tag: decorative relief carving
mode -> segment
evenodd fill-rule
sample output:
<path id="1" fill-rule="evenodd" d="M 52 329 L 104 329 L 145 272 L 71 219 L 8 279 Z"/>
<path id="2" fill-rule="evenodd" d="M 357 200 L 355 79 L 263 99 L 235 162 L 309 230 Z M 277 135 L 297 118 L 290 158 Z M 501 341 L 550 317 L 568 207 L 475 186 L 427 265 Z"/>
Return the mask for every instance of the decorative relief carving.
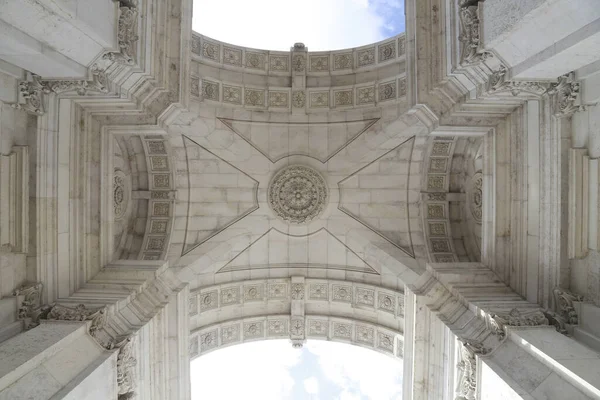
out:
<path id="1" fill-rule="evenodd" d="M 445 209 L 443 205 L 439 204 L 428 204 L 427 207 L 427 218 L 432 219 L 444 219 L 445 217 Z"/>
<path id="2" fill-rule="evenodd" d="M 202 57 L 207 58 L 217 62 L 219 61 L 220 51 L 220 46 L 219 44 L 204 40 L 202 44 Z"/>
<path id="3" fill-rule="evenodd" d="M 303 318 L 294 318 L 292 319 L 291 328 L 291 335 L 292 339 L 298 338 L 302 338 L 303 339 L 305 335 L 305 323 Z"/>
<path id="4" fill-rule="evenodd" d="M 246 67 L 249 68 L 263 70 L 265 69 L 266 59 L 266 55 L 263 53 L 256 52 L 246 51 Z"/>
<path id="5" fill-rule="evenodd" d="M 285 283 L 270 283 L 268 286 L 268 290 L 269 298 L 276 299 L 286 299 L 287 297 L 287 284 Z"/>
<path id="6" fill-rule="evenodd" d="M 446 193 L 428 193 L 427 198 L 431 201 L 445 201 L 446 199 Z"/>
<path id="7" fill-rule="evenodd" d="M 292 94 L 292 104 L 294 108 L 303 108 L 305 107 L 306 95 L 304 91 L 294 91 Z"/>
<path id="8" fill-rule="evenodd" d="M 432 156 L 447 156 L 449 155 L 452 142 L 434 142 L 433 145 L 431 153 Z"/>
<path id="9" fill-rule="evenodd" d="M 341 285 L 334 284 L 333 286 L 332 284 L 333 294 L 333 300 L 336 301 L 351 303 L 352 301 L 352 296 L 351 294 L 352 290 L 351 286 Z"/>
<path id="10" fill-rule="evenodd" d="M 381 310 L 389 312 L 393 314 L 395 311 L 395 297 L 391 295 L 379 292 L 378 297 L 378 308 Z"/>
<path id="11" fill-rule="evenodd" d="M 446 236 L 447 234 L 446 224 L 443 222 L 429 222 L 428 224 L 429 228 L 429 232 L 430 236 Z"/>
<path id="12" fill-rule="evenodd" d="M 448 158 L 435 158 L 431 157 L 430 160 L 429 168 L 428 172 L 438 173 L 442 173 L 446 172 L 448 163 Z"/>
<path id="13" fill-rule="evenodd" d="M 404 294 L 401 294 L 398 298 L 398 315 L 403 316 L 404 316 L 405 304 L 405 298 Z"/>
<path id="14" fill-rule="evenodd" d="M 375 302 L 375 294 L 374 290 L 363 288 L 357 288 L 356 291 L 356 303 L 359 304 L 370 306 L 374 306 Z"/>
<path id="15" fill-rule="evenodd" d="M 320 300 L 327 300 L 328 298 L 328 285 L 324 283 L 320 283 L 316 284 L 310 284 L 309 294 L 309 298 L 311 299 Z"/>
<path id="16" fill-rule="evenodd" d="M 287 108 L 289 107 L 288 98 L 288 92 L 282 91 L 269 91 L 269 105 L 270 107 L 281 108 Z"/>
<path id="17" fill-rule="evenodd" d="M 219 101 L 219 84 L 217 83 L 202 79 L 202 96 L 206 99 L 217 101 Z"/>
<path id="18" fill-rule="evenodd" d="M 383 62 L 396 58 L 396 43 L 393 41 L 389 41 L 391 42 L 384 43 L 378 46 L 378 60 L 379 62 Z"/>
<path id="19" fill-rule="evenodd" d="M 394 348 L 393 341 L 393 336 L 382 332 L 378 332 L 378 338 L 377 343 L 378 343 L 377 347 L 387 352 L 392 353 L 393 353 Z"/>
<path id="20" fill-rule="evenodd" d="M 327 321 L 315 320 L 309 320 L 309 335 L 314 336 L 327 336 L 328 332 L 328 323 Z"/>
<path id="21" fill-rule="evenodd" d="M 447 253 L 452 251 L 450 245 L 449 241 L 446 239 L 430 239 L 431 247 L 432 252 L 438 253 L 439 252 L 443 252 Z"/>
<path id="22" fill-rule="evenodd" d="M 104 325 L 106 321 L 106 315 L 107 311 L 106 307 L 97 309 L 87 309 L 82 303 L 73 308 L 60 305 L 61 304 L 54 304 L 50 309 L 45 319 L 51 320 L 74 321 L 91 321 L 91 324 L 89 328 L 89 333 L 93 338 L 98 339 L 97 333 Z"/>
<path id="23" fill-rule="evenodd" d="M 190 339 L 189 347 L 189 351 L 190 357 L 194 357 L 198 355 L 199 350 L 198 347 L 198 338 L 199 337 L 195 336 Z"/>
<path id="24" fill-rule="evenodd" d="M 525 81 L 512 81 L 507 79 L 508 70 L 504 65 L 500 65 L 499 69 L 492 73 L 488 82 L 488 93 L 494 93 L 508 91 L 514 96 L 518 95 L 522 92 L 526 92 L 538 95 L 544 94 L 548 88 L 548 84 L 539 82 Z"/>
<path id="25" fill-rule="evenodd" d="M 292 300 L 303 300 L 305 291 L 304 284 L 302 283 L 293 283 L 292 285 L 291 292 L 291 296 Z"/>
<path id="26" fill-rule="evenodd" d="M 164 237 L 149 237 L 147 241 L 146 250 L 161 251 L 163 251 L 166 243 L 165 244 L 166 238 Z"/>
<path id="27" fill-rule="evenodd" d="M 119 353 L 117 356 L 117 363 L 116 368 L 117 372 L 118 400 L 127 400 L 135 398 L 135 366 L 137 365 L 137 361 L 134 355 L 134 337 L 129 337 L 122 342 L 116 345 L 115 347 L 119 348 Z"/>
<path id="28" fill-rule="evenodd" d="M 457 366 L 458 376 L 456 399 L 459 400 L 476 400 L 476 362 L 475 353 L 466 345 L 460 346 L 460 360 Z"/>
<path id="29" fill-rule="evenodd" d="M 500 340 L 502 340 L 507 336 L 506 327 L 511 326 L 533 326 L 548 325 L 549 321 L 540 310 L 535 310 L 532 312 L 523 313 L 515 307 L 509 313 L 489 313 L 486 319 L 493 333 L 499 336 Z"/>
<path id="30" fill-rule="evenodd" d="M 338 322 L 334 322 L 333 325 L 333 336 L 339 338 L 348 340 L 351 339 L 351 325 L 349 324 Z"/>
<path id="31" fill-rule="evenodd" d="M 560 317 L 564 319 L 566 323 L 573 325 L 578 325 L 578 315 L 573 303 L 576 302 L 580 302 L 584 300 L 583 296 L 575 294 L 559 288 L 555 288 L 553 292 L 556 310 Z"/>
<path id="32" fill-rule="evenodd" d="M 437 190 L 443 190 L 445 187 L 445 182 L 446 176 L 444 175 L 430 175 L 432 174 L 428 175 L 427 185 L 428 189 Z"/>
<path id="33" fill-rule="evenodd" d="M 166 189 L 170 188 L 170 175 L 168 174 L 153 174 L 153 184 L 154 188 L 161 189 Z"/>
<path id="34" fill-rule="evenodd" d="M 381 101 L 392 100 L 396 98 L 396 81 L 391 82 L 383 83 L 379 84 L 379 101 Z"/>
<path id="35" fill-rule="evenodd" d="M 345 53 L 341 54 L 335 54 L 334 57 L 334 62 L 333 69 L 336 70 L 352 69 L 353 65 L 353 60 L 352 53 Z"/>
<path id="36" fill-rule="evenodd" d="M 244 101 L 247 106 L 264 107 L 265 105 L 265 90 L 259 90 L 244 88 Z"/>
<path id="37" fill-rule="evenodd" d="M 480 49 L 480 23 L 478 15 L 478 7 L 479 0 L 459 0 L 459 13 L 461 25 L 460 32 L 458 39 L 461 43 L 461 64 L 466 65 L 473 65 L 492 57 L 491 53 Z"/>
<path id="38" fill-rule="evenodd" d="M 244 300 L 247 301 L 256 301 L 263 300 L 264 294 L 264 285 L 262 284 L 257 284 L 255 285 L 244 285 Z"/>
<path id="39" fill-rule="evenodd" d="M 152 216 L 164 217 L 168 217 L 170 212 L 170 203 L 158 202 L 154 202 Z"/>
<path id="40" fill-rule="evenodd" d="M 212 291 L 200 294 L 200 307 L 201 311 L 205 311 L 219 307 L 218 306 L 218 295 L 216 290 Z"/>
<path id="41" fill-rule="evenodd" d="M 310 95 L 310 107 L 313 108 L 325 108 L 329 106 L 329 92 L 327 91 L 320 91 L 318 92 L 311 92 Z"/>
<path id="42" fill-rule="evenodd" d="M 120 3 L 117 36 L 120 52 L 109 52 L 104 55 L 103 58 L 120 63 L 130 65 L 135 64 L 135 59 L 137 55 L 137 42 L 140 38 L 137 34 L 137 24 L 138 14 L 135 1 L 120 1 Z"/>
<path id="43" fill-rule="evenodd" d="M 268 336 L 284 336 L 288 334 L 288 321 L 284 319 L 280 320 L 269 320 L 268 323 Z"/>
<path id="44" fill-rule="evenodd" d="M 269 63 L 271 72 L 272 71 L 280 71 L 285 72 L 289 71 L 289 56 L 279 56 L 271 55 L 269 58 Z"/>
<path id="45" fill-rule="evenodd" d="M 305 55 L 299 54 L 295 54 L 292 59 L 292 62 L 293 70 L 298 73 L 304 72 L 306 67 L 306 59 Z"/>
<path id="46" fill-rule="evenodd" d="M 240 49 L 224 46 L 223 57 L 223 63 L 235 66 L 241 67 L 242 65 L 242 50 Z"/>
<path id="47" fill-rule="evenodd" d="M 335 105 L 336 107 L 343 106 L 352 106 L 353 102 L 353 91 L 351 90 L 340 90 L 334 92 L 334 99 Z"/>
<path id="48" fill-rule="evenodd" d="M 233 324 L 235 325 L 230 325 L 222 328 L 221 331 L 221 340 L 222 344 L 226 344 L 239 341 L 240 339 L 240 333 L 239 324 Z"/>
<path id="49" fill-rule="evenodd" d="M 310 56 L 310 71 L 313 72 L 318 72 L 329 71 L 329 56 L 325 55 L 326 56 L 320 56 L 312 55 L 314 56 Z"/>
<path id="50" fill-rule="evenodd" d="M 361 67 L 372 65 L 375 63 L 375 51 L 374 47 L 372 48 L 371 48 L 360 50 L 357 53 L 358 66 Z"/>
<path id="51" fill-rule="evenodd" d="M 151 220 L 151 224 L 150 231 L 151 234 L 167 234 L 168 220 Z"/>
<path id="52" fill-rule="evenodd" d="M 374 103 L 375 99 L 375 91 L 374 87 L 364 87 L 362 88 L 358 88 L 357 91 L 357 105 Z"/>
<path id="53" fill-rule="evenodd" d="M 200 351 L 201 353 L 206 351 L 212 349 L 216 348 L 218 345 L 217 332 L 216 328 L 215 330 L 210 331 L 200 335 Z"/>
<path id="54" fill-rule="evenodd" d="M 242 88 L 240 87 L 231 86 L 223 85 L 223 102 L 240 105 L 242 104 Z"/>
<path id="55" fill-rule="evenodd" d="M 42 87 L 42 91 L 47 94 L 50 93 L 59 93 L 75 91 L 78 95 L 83 96 L 89 92 L 108 93 L 108 80 L 104 70 L 100 68 L 96 63 L 90 69 L 92 76 L 92 80 L 44 80 L 46 81 L 37 80 Z"/>
<path id="56" fill-rule="evenodd" d="M 474 219 L 477 223 L 481 224 L 482 218 L 482 188 L 483 176 L 481 172 L 477 172 L 472 178 L 470 186 L 470 190 L 468 194 L 469 208 Z"/>
<path id="57" fill-rule="evenodd" d="M 123 171 L 119 170 L 115 170 L 113 180 L 113 211 L 114 219 L 118 220 L 122 219 L 127 209 L 129 196 L 129 191 L 127 183 L 127 178 Z"/>
<path id="58" fill-rule="evenodd" d="M 264 337 L 264 323 L 259 321 L 255 322 L 248 322 L 244 323 L 244 337 L 247 339 L 261 338 Z"/>
<path id="59" fill-rule="evenodd" d="M 434 257 L 435 262 L 442 263 L 452 263 L 456 261 L 455 256 L 452 254 L 435 254 Z"/>
<path id="60" fill-rule="evenodd" d="M 34 313 L 41 308 L 41 297 L 43 286 L 40 282 L 35 284 L 23 286 L 13 292 L 13 296 L 17 296 L 17 303 L 18 309 L 17 318 L 20 320 L 35 319 Z"/>
<path id="61" fill-rule="evenodd" d="M 225 288 L 221 290 L 221 304 L 224 306 L 232 304 L 236 304 L 239 303 L 239 288 L 238 286 L 235 286 L 231 287 Z"/>
<path id="62" fill-rule="evenodd" d="M 569 116 L 580 109 L 580 107 L 575 105 L 575 102 L 578 96 L 580 88 L 579 82 L 575 81 L 575 77 L 573 72 L 560 76 L 557 83 L 552 83 L 547 92 L 553 99 L 553 106 L 556 115 L 563 116 Z"/>
<path id="63" fill-rule="evenodd" d="M 299 165 L 293 165 L 284 168 L 275 174 L 270 183 L 268 189 L 268 201 L 270 206 L 277 216 L 283 220 L 293 223 L 298 224 L 309 222 L 318 216 L 325 208 L 328 196 L 328 189 L 324 179 L 318 172 L 311 168 Z"/>
<path id="64" fill-rule="evenodd" d="M 365 343 L 370 345 L 373 346 L 374 334 L 374 329 L 368 326 L 356 325 L 356 340 L 359 342 Z"/>

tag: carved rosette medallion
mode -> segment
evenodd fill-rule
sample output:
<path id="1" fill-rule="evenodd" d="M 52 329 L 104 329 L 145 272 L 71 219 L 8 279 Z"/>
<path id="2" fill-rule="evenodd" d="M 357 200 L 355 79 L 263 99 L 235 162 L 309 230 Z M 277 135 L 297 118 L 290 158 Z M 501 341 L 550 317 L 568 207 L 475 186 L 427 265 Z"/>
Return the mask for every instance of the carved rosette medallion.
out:
<path id="1" fill-rule="evenodd" d="M 114 216 L 115 220 L 121 219 L 124 215 L 127 209 L 128 199 L 127 178 L 123 171 L 119 170 L 115 170 L 114 174 L 113 187 L 113 198 Z"/>
<path id="2" fill-rule="evenodd" d="M 482 185 L 483 177 L 481 172 L 477 172 L 473 177 L 471 183 L 471 187 L 468 198 L 469 203 L 469 207 L 472 215 L 474 219 L 477 223 L 481 223 L 482 217 Z"/>
<path id="3" fill-rule="evenodd" d="M 306 223 L 316 218 L 324 209 L 327 202 L 328 192 L 328 188 L 324 179 L 318 172 L 309 167 L 298 165 L 293 165 L 284 168 L 275 174 L 269 185 L 268 192 L 268 201 L 270 206 L 277 216 L 285 221 L 292 223 L 299 224 Z"/>

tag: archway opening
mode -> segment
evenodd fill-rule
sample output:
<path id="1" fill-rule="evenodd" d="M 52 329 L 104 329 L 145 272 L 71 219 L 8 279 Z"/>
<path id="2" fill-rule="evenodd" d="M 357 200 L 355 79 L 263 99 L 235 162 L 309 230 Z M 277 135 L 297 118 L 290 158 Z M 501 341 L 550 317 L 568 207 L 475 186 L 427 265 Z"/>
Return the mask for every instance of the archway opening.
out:
<path id="1" fill-rule="evenodd" d="M 300 7 L 297 2 L 277 0 L 222 0 L 218 1 L 206 0 L 193 0 L 194 11 L 192 27 L 194 31 L 218 40 L 242 46 L 265 49 L 287 51 L 294 42 L 303 42 L 312 51 L 334 50 L 361 46 L 384 40 L 405 31 L 404 0 L 305 0 Z"/>
<path id="2" fill-rule="evenodd" d="M 308 340 L 302 348 L 293 348 L 289 340 L 268 340 L 245 343 L 221 349 L 202 356 L 191 362 L 192 399 L 234 399 L 243 398 L 247 400 L 322 399 L 357 400 L 383 399 L 398 400 L 402 398 L 402 363 L 399 359 L 365 348 L 344 343 L 316 340 Z"/>

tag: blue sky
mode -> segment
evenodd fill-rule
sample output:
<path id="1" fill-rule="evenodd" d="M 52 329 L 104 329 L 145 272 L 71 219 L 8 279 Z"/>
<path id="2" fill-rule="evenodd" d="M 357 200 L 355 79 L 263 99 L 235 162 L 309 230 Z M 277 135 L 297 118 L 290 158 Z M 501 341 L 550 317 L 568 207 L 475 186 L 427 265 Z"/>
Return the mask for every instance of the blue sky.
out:
<path id="1" fill-rule="evenodd" d="M 379 41 L 404 31 L 405 20 L 404 13 L 404 0 L 218 0 L 194 0 L 193 30 L 218 40 L 242 46 L 263 49 L 287 51 L 296 42 L 304 42 L 310 51 L 332 50 L 359 46 Z"/>
<path id="2" fill-rule="evenodd" d="M 398 360 L 371 350 L 346 344 L 321 341 L 310 341 L 301 349 L 293 349 L 289 340 L 270 340 L 243 344 L 221 349 L 197 358 L 191 364 L 192 392 L 192 400 L 392 400 L 400 400 L 402 387 L 402 364 Z"/>

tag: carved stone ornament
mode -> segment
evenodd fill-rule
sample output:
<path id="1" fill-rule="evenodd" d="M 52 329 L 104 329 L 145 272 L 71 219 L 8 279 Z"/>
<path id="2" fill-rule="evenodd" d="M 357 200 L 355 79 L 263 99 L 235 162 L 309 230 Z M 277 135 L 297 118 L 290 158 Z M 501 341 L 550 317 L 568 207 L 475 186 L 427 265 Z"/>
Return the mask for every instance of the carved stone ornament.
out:
<path id="1" fill-rule="evenodd" d="M 304 108 L 305 106 L 306 99 L 306 95 L 304 91 L 294 91 L 292 94 L 292 104 L 294 108 Z"/>
<path id="2" fill-rule="evenodd" d="M 506 327 L 511 326 L 536 326 L 547 325 L 550 323 L 541 310 L 535 310 L 532 312 L 523 313 L 516 308 L 507 313 L 490 313 L 488 316 L 488 322 L 493 333 L 499 336 L 500 340 L 503 340 L 506 336 Z"/>
<path id="3" fill-rule="evenodd" d="M 299 54 L 297 54 L 293 56 L 292 63 L 293 70 L 296 72 L 304 72 L 306 67 L 306 59 L 305 55 Z"/>
<path id="4" fill-rule="evenodd" d="M 455 400 L 476 400 L 476 359 L 475 354 L 470 347 L 463 343 L 463 346 L 460 347 L 460 360 L 457 365 L 458 377 L 456 389 L 456 396 Z"/>
<path id="5" fill-rule="evenodd" d="M 136 43 L 139 39 L 137 32 L 137 19 L 138 15 L 137 8 L 137 0 L 121 0 L 119 9 L 120 13 L 118 23 L 118 31 L 117 36 L 120 52 L 110 52 L 105 54 L 103 58 L 123 64 L 130 65 L 135 64 L 135 59 L 137 52 L 136 47 Z"/>
<path id="6" fill-rule="evenodd" d="M 461 64 L 466 65 L 473 65 L 492 57 L 491 53 L 480 49 L 480 23 L 478 15 L 478 4 L 480 0 L 459 0 L 459 13 L 461 25 L 459 39 L 462 45 L 461 54 Z"/>
<path id="7" fill-rule="evenodd" d="M 507 80 L 508 69 L 504 65 L 500 65 L 499 69 L 492 73 L 488 82 L 488 93 L 510 92 L 514 96 L 516 96 L 523 92 L 524 92 L 540 96 L 547 92 L 549 86 L 547 83 L 531 81 L 519 81 Z"/>
<path id="8" fill-rule="evenodd" d="M 120 170 L 116 170 L 114 174 L 113 185 L 113 204 L 114 216 L 115 220 L 122 219 L 127 209 L 128 201 L 128 192 L 127 178 L 125 174 Z"/>
<path id="9" fill-rule="evenodd" d="M 481 224 L 482 218 L 482 187 L 483 177 L 481 171 L 472 176 L 470 189 L 468 195 L 469 208 L 474 219 L 478 224 Z"/>
<path id="10" fill-rule="evenodd" d="M 134 355 L 134 341 L 133 337 L 130 337 L 114 346 L 120 349 L 117 358 L 117 373 L 118 395 L 118 400 L 126 400 L 133 399 L 135 395 L 135 366 L 137 365 L 137 361 Z"/>
<path id="11" fill-rule="evenodd" d="M 578 315 L 573 303 L 576 302 L 580 302 L 584 300 L 583 296 L 572 293 L 559 288 L 555 288 L 553 292 L 554 296 L 556 310 L 559 316 L 563 318 L 567 324 L 576 325 L 578 324 Z"/>
<path id="12" fill-rule="evenodd" d="M 575 102 L 578 96 L 580 88 L 579 82 L 575 82 L 574 73 L 572 72 L 559 77 L 557 83 L 551 84 L 547 92 L 552 98 L 555 115 L 562 116 L 569 116 L 580 109 L 580 107 L 575 105 Z"/>
<path id="13" fill-rule="evenodd" d="M 45 319 L 50 320 L 73 321 L 92 321 L 92 322 L 89 328 L 89 334 L 94 338 L 99 340 L 97 334 L 100 329 L 105 325 L 106 321 L 107 311 L 106 307 L 98 309 L 87 309 L 84 304 L 80 304 L 75 307 L 69 307 L 58 304 L 54 304 L 50 309 Z M 114 346 L 112 344 L 102 344 L 106 347 L 111 348 Z"/>
<path id="14" fill-rule="evenodd" d="M 328 196 L 328 189 L 324 178 L 316 171 L 309 167 L 298 165 L 293 165 L 284 168 L 275 174 L 269 185 L 268 192 L 268 201 L 270 206 L 277 216 L 285 221 L 297 224 L 307 223 L 317 217 L 324 209 L 326 205 Z"/>
<path id="15" fill-rule="evenodd" d="M 17 297 L 18 313 L 17 318 L 20 320 L 30 319 L 34 317 L 34 312 L 40 309 L 41 305 L 41 297 L 43 285 L 40 283 L 29 285 L 27 285 L 15 290 L 12 294 Z"/>

